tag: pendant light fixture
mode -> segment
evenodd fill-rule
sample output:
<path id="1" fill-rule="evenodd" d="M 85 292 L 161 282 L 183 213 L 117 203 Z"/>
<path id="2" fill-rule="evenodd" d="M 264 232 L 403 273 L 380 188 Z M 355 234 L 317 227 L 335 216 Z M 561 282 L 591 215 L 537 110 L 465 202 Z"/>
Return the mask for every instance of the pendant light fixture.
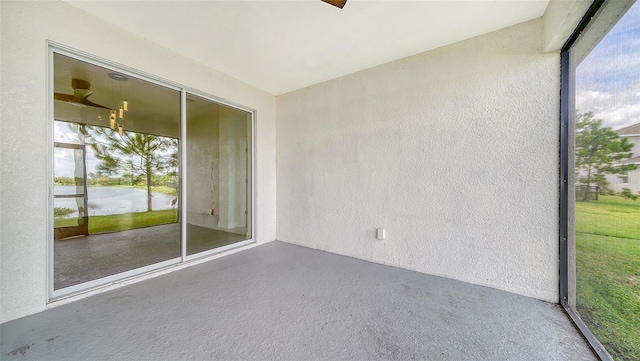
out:
<path id="1" fill-rule="evenodd" d="M 111 111 L 110 109 L 110 118 L 109 116 L 110 124 L 110 128 L 113 130 L 117 129 L 116 128 L 116 111 L 112 109 Z"/>
<path id="2" fill-rule="evenodd" d="M 124 121 L 124 112 L 128 110 L 128 102 L 125 94 L 122 103 L 117 110 L 117 117 L 120 121 Z M 109 73 L 108 76 L 111 79 L 120 82 L 120 94 L 122 97 L 122 84 L 128 80 L 127 76 L 117 73 Z M 111 110 L 113 121 L 110 116 L 110 121 L 111 129 L 115 129 L 116 123 L 116 110 Z M 118 131 L 121 136 L 123 135 L 123 126 L 122 122 L 117 124 Z M 112 83 L 112 98 L 113 96 L 113 81 Z M 125 92 L 126 94 L 126 84 L 125 86 Z"/>

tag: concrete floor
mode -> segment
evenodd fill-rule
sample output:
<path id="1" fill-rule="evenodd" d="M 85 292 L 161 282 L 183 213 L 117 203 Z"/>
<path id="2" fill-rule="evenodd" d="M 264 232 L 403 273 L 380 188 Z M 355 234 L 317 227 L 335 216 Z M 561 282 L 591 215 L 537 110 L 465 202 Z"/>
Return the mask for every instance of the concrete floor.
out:
<path id="1" fill-rule="evenodd" d="M 4 360 L 201 360 L 205 359 L 290 360 L 363 360 L 368 359 L 421 360 L 597 360 L 560 308 L 555 305 L 497 290 L 367 262 L 279 242 L 273 242 L 255 248 L 91 297 L 1 325 L 0 357 Z"/>
<path id="2" fill-rule="evenodd" d="M 120 232 L 106 233 L 60 240 L 56 241 L 54 247 L 54 288 L 58 289 L 97 279 L 179 257 L 181 253 L 180 246 L 180 223 L 169 224 L 142 228 Z M 247 236 L 187 224 L 187 254 L 189 255 L 245 240 Z"/>

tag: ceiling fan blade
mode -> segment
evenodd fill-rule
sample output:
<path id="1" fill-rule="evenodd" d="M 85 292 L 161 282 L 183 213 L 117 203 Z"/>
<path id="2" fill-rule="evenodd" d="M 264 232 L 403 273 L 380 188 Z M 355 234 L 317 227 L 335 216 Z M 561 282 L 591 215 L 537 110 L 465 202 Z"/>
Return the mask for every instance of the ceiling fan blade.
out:
<path id="1" fill-rule="evenodd" d="M 74 95 L 65 94 L 59 93 L 54 93 L 54 99 L 57 100 L 68 102 L 72 101 L 75 99 Z"/>
<path id="2" fill-rule="evenodd" d="M 329 4 L 333 5 L 341 9 L 344 7 L 347 1 L 348 0 L 320 0 L 322 1 Z"/>
<path id="3" fill-rule="evenodd" d="M 94 103 L 90 101 L 86 98 L 80 98 L 73 95 L 60 93 L 54 93 L 54 99 L 70 103 L 77 106 L 86 106 L 106 109 L 110 109 L 110 108 Z"/>
<path id="4" fill-rule="evenodd" d="M 112 109 L 92 102 L 85 98 L 82 103 L 88 106 L 100 108 L 107 109 Z"/>

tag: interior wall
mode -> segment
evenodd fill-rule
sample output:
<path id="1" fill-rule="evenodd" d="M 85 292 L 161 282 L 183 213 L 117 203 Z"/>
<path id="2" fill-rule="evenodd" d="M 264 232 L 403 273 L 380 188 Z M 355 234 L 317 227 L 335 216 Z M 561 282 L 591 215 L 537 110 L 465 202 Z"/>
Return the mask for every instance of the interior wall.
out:
<path id="1" fill-rule="evenodd" d="M 220 111 L 220 140 L 219 144 L 220 164 L 220 171 L 219 222 L 219 228 L 230 229 L 246 227 L 247 195 L 247 150 L 249 146 L 248 139 L 248 127 L 247 114 L 230 108 L 223 107 Z M 240 233 L 246 233 L 245 229 Z"/>
<path id="2" fill-rule="evenodd" d="M 47 160 L 50 155 L 47 110 L 47 98 L 51 96 L 47 89 L 47 39 L 210 94 L 255 109 L 257 114 L 256 129 L 256 145 L 257 191 L 255 215 L 257 224 L 255 231 L 258 243 L 272 241 L 275 237 L 275 97 L 163 47 L 158 46 L 136 35 L 129 33 L 60 1 L 0 1 L 1 76 L 0 171 L 0 323 L 44 310 L 46 306 L 47 252 L 47 182 L 51 176 L 47 169 Z"/>
<path id="3" fill-rule="evenodd" d="M 552 302 L 558 302 L 558 254 L 559 94 L 560 66 L 559 53 L 544 53 L 543 20 L 539 19 L 349 75 L 277 97 L 277 239 L 349 256 L 496 288 Z M 375 240 L 375 228 L 386 228 L 386 239 Z"/>
<path id="4" fill-rule="evenodd" d="M 220 124 L 219 107 L 205 115 L 197 118 L 188 118 L 186 144 L 188 157 L 186 158 L 187 166 L 187 188 L 192 191 L 187 191 L 187 223 L 208 228 L 217 229 L 219 217 L 220 161 L 220 154 L 219 150 L 220 136 L 219 132 Z"/>

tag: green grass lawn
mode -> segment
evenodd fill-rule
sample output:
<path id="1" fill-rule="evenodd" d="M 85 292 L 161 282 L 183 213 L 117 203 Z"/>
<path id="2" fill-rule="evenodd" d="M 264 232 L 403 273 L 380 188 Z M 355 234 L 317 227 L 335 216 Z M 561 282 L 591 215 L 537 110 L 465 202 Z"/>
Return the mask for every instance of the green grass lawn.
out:
<path id="1" fill-rule="evenodd" d="M 577 278 L 577 309 L 582 319 L 610 353 L 617 360 L 640 360 L 640 201 L 627 200 L 617 196 L 602 196 L 600 200 L 587 203 L 580 202 L 576 203 Z"/>
<path id="2" fill-rule="evenodd" d="M 177 209 L 171 209 L 169 210 L 163 210 L 147 212 L 141 212 L 89 217 L 89 234 L 121 231 L 144 227 L 177 222 L 178 218 L 177 213 Z M 73 226 L 78 224 L 76 218 L 69 218 L 67 219 L 55 219 L 55 227 Z"/>
<path id="3" fill-rule="evenodd" d="M 617 196 L 600 196 L 600 200 L 588 202 L 576 202 L 576 232 L 635 239 L 640 239 L 640 200 L 635 201 Z"/>

